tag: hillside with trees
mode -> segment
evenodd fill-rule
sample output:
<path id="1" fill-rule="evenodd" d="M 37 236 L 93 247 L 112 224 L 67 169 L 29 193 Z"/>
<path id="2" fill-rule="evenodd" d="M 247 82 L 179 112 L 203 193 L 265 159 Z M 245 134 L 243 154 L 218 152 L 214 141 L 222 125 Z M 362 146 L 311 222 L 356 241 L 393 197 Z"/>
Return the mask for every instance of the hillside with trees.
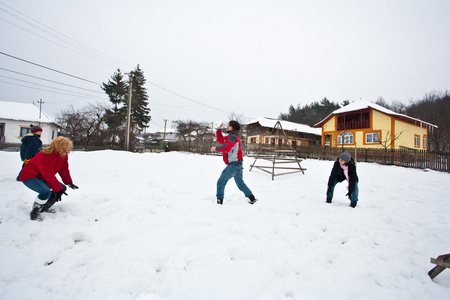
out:
<path id="1" fill-rule="evenodd" d="M 446 152 L 450 152 L 450 95 L 449 90 L 443 93 L 435 92 L 427 93 L 423 98 L 416 101 L 411 101 L 408 106 L 396 101 L 391 104 L 389 104 L 382 99 L 378 99 L 376 103 L 394 111 L 407 114 L 412 117 L 420 119 L 438 126 L 438 128 L 429 133 L 429 144 L 431 150 Z"/>
<path id="2" fill-rule="evenodd" d="M 292 104 L 289 108 L 289 112 L 285 114 L 281 113 L 278 118 L 279 119 L 308 125 L 313 126 L 322 120 L 332 112 L 342 107 L 337 103 L 333 102 L 329 100 L 325 97 L 320 102 L 316 101 L 308 105 L 302 106 L 301 107 L 299 103 L 296 108 Z M 348 104 L 348 101 L 344 101 L 342 105 L 343 106 Z"/>

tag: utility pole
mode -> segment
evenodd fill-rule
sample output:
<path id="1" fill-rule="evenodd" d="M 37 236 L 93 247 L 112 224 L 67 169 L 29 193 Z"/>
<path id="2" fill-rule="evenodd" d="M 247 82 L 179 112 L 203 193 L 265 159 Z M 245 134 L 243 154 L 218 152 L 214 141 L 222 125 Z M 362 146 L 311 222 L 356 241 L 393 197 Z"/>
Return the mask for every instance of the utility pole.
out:
<path id="1" fill-rule="evenodd" d="M 125 138 L 125 150 L 129 152 L 130 137 L 131 117 L 131 110 L 132 90 L 132 81 L 133 77 L 132 73 L 129 73 L 129 83 L 130 81 L 129 88 L 129 96 L 127 110 L 127 126 Z"/>
<path id="2" fill-rule="evenodd" d="M 211 122 L 211 136 L 210 134 L 211 140 L 211 147 L 212 147 L 214 140 L 214 124 L 215 123 Z"/>
<path id="3" fill-rule="evenodd" d="M 38 100 L 39 106 L 39 127 L 41 124 L 40 120 L 41 120 L 42 105 L 44 103 L 41 98 L 39 102 Z"/>
<path id="4" fill-rule="evenodd" d="M 165 141 L 166 131 L 166 127 L 167 119 L 164 119 L 165 124 L 164 129 L 163 142 Z"/>

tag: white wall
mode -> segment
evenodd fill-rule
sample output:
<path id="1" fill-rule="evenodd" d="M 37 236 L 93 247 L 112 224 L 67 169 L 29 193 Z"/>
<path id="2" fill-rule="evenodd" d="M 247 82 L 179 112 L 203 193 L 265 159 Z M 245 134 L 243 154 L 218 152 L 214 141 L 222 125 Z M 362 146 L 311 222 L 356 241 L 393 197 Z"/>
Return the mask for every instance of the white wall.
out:
<path id="1" fill-rule="evenodd" d="M 29 127 L 30 124 L 37 125 L 39 124 L 35 122 L 23 121 L 10 120 L 0 119 L 0 123 L 5 123 L 5 143 L 21 143 L 20 130 L 21 126 Z M 44 145 L 50 144 L 52 137 L 55 138 L 58 136 L 58 128 L 55 124 L 41 123 L 40 127 L 43 129 L 42 136 L 41 134 L 41 139 Z M 53 137 L 52 135 L 53 132 Z"/>

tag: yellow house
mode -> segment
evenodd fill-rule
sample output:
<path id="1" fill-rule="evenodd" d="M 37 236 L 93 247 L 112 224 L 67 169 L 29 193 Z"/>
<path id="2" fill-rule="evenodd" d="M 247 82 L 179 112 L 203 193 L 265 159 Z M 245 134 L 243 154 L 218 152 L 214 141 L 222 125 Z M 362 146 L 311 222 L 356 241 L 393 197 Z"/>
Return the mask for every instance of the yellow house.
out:
<path id="1" fill-rule="evenodd" d="M 437 126 L 406 115 L 394 112 L 379 105 L 363 100 L 358 100 L 333 112 L 323 120 L 313 127 L 322 127 L 322 146 L 339 147 L 344 146 L 364 148 L 386 148 L 397 149 L 401 148 L 420 149 L 428 149 L 428 132 L 437 128 Z"/>

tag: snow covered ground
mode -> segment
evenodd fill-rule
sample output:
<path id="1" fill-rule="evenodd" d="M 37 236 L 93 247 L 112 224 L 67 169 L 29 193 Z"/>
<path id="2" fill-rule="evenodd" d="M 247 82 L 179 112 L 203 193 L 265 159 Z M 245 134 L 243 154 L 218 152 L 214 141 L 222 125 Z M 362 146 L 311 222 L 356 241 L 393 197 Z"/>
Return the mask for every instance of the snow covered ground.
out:
<path id="1" fill-rule="evenodd" d="M 450 252 L 450 174 L 374 164 L 358 163 L 360 182 L 360 202 L 355 209 L 349 207 L 344 183 L 337 185 L 332 205 L 324 203 L 326 186 L 333 161 L 306 160 L 301 164 L 308 169 L 305 174 L 283 175 L 271 180 L 270 175 L 255 169 L 249 172 L 250 158 L 245 159 L 244 179 L 260 201 L 250 206 L 233 181 L 228 183 L 223 207 L 215 204 L 215 184 L 224 166 L 221 157 L 179 153 L 143 154 L 107 151 L 71 153 L 69 160 L 72 177 L 80 190 L 69 190 L 63 201 L 55 204 L 56 214 L 45 214 L 43 222 L 30 221 L 28 215 L 36 194 L 15 180 L 21 165 L 18 152 L 0 152 L 0 299 L 135 299 L 144 300 L 167 299 L 231 299 L 450 299 L 450 268 L 431 281 L 427 273 L 433 266 L 429 258 Z"/>

